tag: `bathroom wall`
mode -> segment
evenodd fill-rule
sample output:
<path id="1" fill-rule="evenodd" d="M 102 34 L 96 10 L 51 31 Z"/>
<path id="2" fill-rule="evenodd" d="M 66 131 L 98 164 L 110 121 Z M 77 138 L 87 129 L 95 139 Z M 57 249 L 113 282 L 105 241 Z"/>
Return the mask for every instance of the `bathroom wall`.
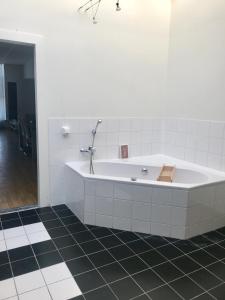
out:
<path id="1" fill-rule="evenodd" d="M 115 0 L 103 1 L 99 12 L 98 25 L 93 25 L 90 18 L 85 15 L 79 15 L 76 10 L 84 2 L 79 0 L 67 0 L 61 1 L 45 0 L 9 0 L 2 0 L 0 14 L 0 29 L 12 30 L 16 33 L 25 32 L 42 36 L 38 49 L 37 92 L 39 96 L 37 100 L 39 149 L 40 195 L 41 205 L 49 204 L 48 131 L 48 117 L 97 117 L 108 116 L 117 117 L 124 116 L 147 117 L 151 116 L 155 117 L 163 115 L 165 84 L 165 77 L 168 52 L 170 12 L 171 5 L 170 0 L 131 0 L 121 3 L 122 9 L 121 13 L 115 12 Z"/>
<path id="2" fill-rule="evenodd" d="M 91 142 L 91 131 L 96 125 L 97 119 L 57 118 L 51 118 L 49 121 L 49 159 L 50 181 L 50 198 L 53 204 L 58 204 L 63 203 L 65 198 L 66 193 L 65 188 L 66 184 L 65 169 L 65 163 L 70 161 L 79 160 L 88 160 L 90 156 L 86 153 L 80 153 L 80 148 L 87 148 Z M 97 148 L 95 159 L 104 159 L 119 158 L 119 145 L 125 144 L 129 144 L 129 156 L 138 156 L 155 154 L 161 153 L 162 143 L 162 123 L 161 119 L 133 118 L 122 118 L 118 119 L 114 118 L 103 118 L 103 122 L 99 126 L 95 144 Z M 62 136 L 62 126 L 69 126 L 71 133 L 67 136 Z"/>
<path id="3" fill-rule="evenodd" d="M 225 62 L 224 58 L 225 46 L 225 0 L 174 0 L 172 7 L 169 54 L 168 67 L 168 79 L 167 104 L 166 106 L 167 116 L 207 120 L 216 120 L 225 121 L 225 103 L 224 99 L 225 91 Z"/>

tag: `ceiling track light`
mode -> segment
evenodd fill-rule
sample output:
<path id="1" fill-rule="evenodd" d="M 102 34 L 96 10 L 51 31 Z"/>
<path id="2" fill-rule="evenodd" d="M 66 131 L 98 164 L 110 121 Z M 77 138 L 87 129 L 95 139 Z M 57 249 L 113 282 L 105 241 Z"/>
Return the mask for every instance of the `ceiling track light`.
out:
<path id="1" fill-rule="evenodd" d="M 100 6 L 100 4 L 102 0 L 92 1 L 94 0 L 88 0 L 88 1 L 78 8 L 78 12 L 83 13 L 87 13 L 90 9 L 92 12 L 92 20 L 93 24 L 97 24 L 97 16 Z M 117 0 L 116 5 L 116 11 L 121 11 L 120 3 L 119 0 Z"/>

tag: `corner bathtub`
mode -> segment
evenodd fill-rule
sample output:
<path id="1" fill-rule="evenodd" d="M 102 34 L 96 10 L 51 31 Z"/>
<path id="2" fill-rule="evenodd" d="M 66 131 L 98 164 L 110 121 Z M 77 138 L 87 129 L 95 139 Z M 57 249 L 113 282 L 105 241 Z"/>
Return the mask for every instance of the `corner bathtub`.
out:
<path id="1" fill-rule="evenodd" d="M 89 161 L 68 162 L 66 165 L 66 176 L 67 188 L 66 203 L 80 219 L 80 220 L 86 224 L 109 227 L 117 229 L 127 230 L 165 236 L 174 238 L 185 239 L 225 226 L 225 173 L 203 167 L 167 156 L 161 155 L 154 155 L 132 158 L 125 160 L 118 159 L 110 160 L 98 160 L 94 161 L 94 165 L 95 175 L 89 174 Z M 156 180 L 160 172 L 161 167 L 165 164 L 176 166 L 176 171 L 173 183 L 163 182 L 159 182 Z M 142 172 L 143 167 L 148 170 L 147 174 Z"/>

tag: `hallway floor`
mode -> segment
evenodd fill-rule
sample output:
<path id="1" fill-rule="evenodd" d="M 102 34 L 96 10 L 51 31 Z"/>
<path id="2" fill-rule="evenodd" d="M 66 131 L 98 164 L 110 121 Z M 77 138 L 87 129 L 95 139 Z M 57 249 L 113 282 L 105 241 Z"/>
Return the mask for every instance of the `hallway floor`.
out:
<path id="1" fill-rule="evenodd" d="M 30 157 L 26 157 L 19 149 L 18 142 L 18 137 L 16 133 L 10 130 L 4 129 L 0 129 L 0 210 L 15 208 L 20 207 L 33 205 L 37 204 L 37 184 L 36 165 Z"/>
<path id="2" fill-rule="evenodd" d="M 178 300 L 185 299 L 208 300 L 212 299 L 225 300 L 225 228 L 192 239 L 187 241 L 173 240 L 161 237 L 128 232 L 93 226 L 85 226 L 77 218 L 64 204 L 59 206 L 34 209 L 0 216 L 0 299 L 17 300 L 64 300 L 68 299 L 75 300 L 149 300 Z"/>

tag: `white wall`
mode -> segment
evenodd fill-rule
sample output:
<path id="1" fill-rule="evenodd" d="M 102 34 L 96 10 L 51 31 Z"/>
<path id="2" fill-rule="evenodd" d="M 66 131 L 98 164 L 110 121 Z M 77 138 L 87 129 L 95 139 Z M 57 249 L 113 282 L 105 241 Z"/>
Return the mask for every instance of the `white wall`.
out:
<path id="1" fill-rule="evenodd" d="M 37 102 L 38 116 L 40 171 L 40 198 L 42 206 L 49 203 L 48 166 L 48 144 L 47 123 L 48 117 L 68 117 L 135 116 L 139 117 L 150 116 L 158 116 L 163 115 L 165 83 L 165 75 L 168 51 L 170 11 L 170 0 L 137 0 L 123 1 L 121 13 L 115 12 L 115 1 L 102 1 L 99 17 L 99 24 L 94 26 L 88 18 L 77 14 L 76 10 L 81 3 L 80 0 L 49 1 L 39 0 L 28 1 L 24 0 L 11 0 L 9 5 L 9 0 L 2 0 L 0 14 L 0 28 L 20 32 L 27 32 L 44 36 L 38 45 L 37 56 L 37 89 L 38 97 Z"/>
<path id="2" fill-rule="evenodd" d="M 182 117 L 213 120 L 225 120 L 225 61 L 224 57 L 225 49 L 225 0 L 174 0 L 172 8 L 169 57 L 168 66 L 168 94 L 166 110 L 167 116 L 176 117 Z"/>

